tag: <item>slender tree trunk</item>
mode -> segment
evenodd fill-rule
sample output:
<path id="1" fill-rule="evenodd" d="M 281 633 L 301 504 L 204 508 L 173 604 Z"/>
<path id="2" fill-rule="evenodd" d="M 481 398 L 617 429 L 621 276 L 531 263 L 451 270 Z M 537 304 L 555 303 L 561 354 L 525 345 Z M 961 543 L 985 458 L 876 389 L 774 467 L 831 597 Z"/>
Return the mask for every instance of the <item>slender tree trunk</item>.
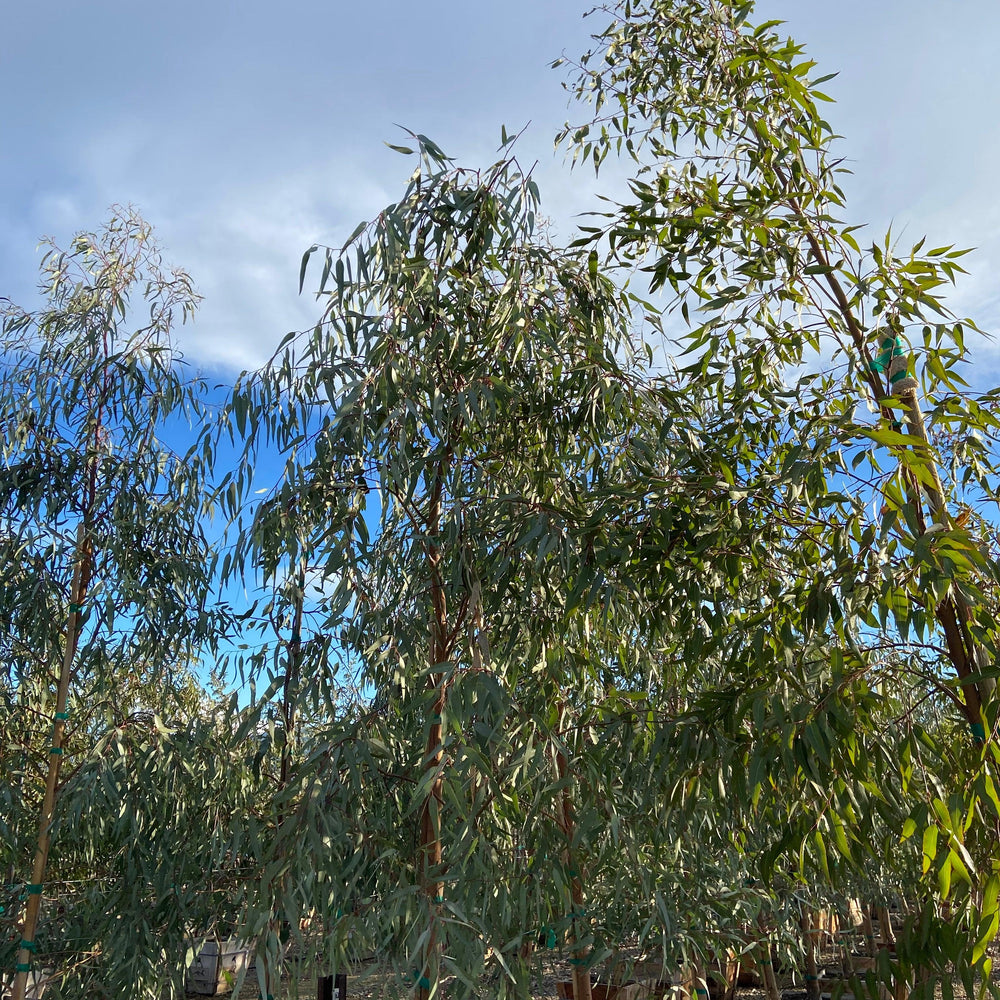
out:
<path id="1" fill-rule="evenodd" d="M 695 1000 L 708 1000 L 709 995 L 707 975 L 705 969 L 699 965 L 692 966 L 692 981 Z"/>
<path id="2" fill-rule="evenodd" d="M 950 658 L 963 679 L 981 672 L 987 665 L 983 651 L 974 641 L 968 627 L 972 614 L 972 609 L 964 595 L 958 588 L 952 587 L 949 594 L 937 609 L 937 616 L 945 632 Z M 906 422 L 909 435 L 915 439 L 915 450 L 924 461 L 932 476 L 932 485 L 924 485 L 932 520 L 946 530 L 951 524 L 938 471 L 932 456 L 914 379 L 909 379 L 898 394 L 906 409 Z M 963 691 L 971 728 L 978 739 L 985 739 L 985 719 L 981 707 L 993 696 L 995 683 L 991 677 L 963 685 Z"/>
<path id="3" fill-rule="evenodd" d="M 802 932 L 805 957 L 805 978 L 806 990 L 809 1000 L 819 1000 L 820 993 L 818 975 L 817 948 L 819 933 L 817 926 L 817 916 L 815 910 L 807 906 L 802 912 L 800 919 L 800 927 Z"/>
<path id="4" fill-rule="evenodd" d="M 302 632 L 306 561 L 302 559 L 295 580 L 296 590 L 293 601 L 293 613 L 290 637 L 288 642 L 281 708 L 283 739 L 280 758 L 278 788 L 279 802 L 289 785 L 296 742 L 296 703 L 301 668 Z M 265 1000 L 280 1000 L 281 992 L 280 967 L 282 963 L 281 927 L 282 922 L 275 905 L 275 915 L 269 926 L 275 945 L 273 952 L 278 958 L 272 958 L 272 952 L 258 950 L 258 982 Z M 276 819 L 277 834 L 280 838 L 287 817 L 281 804 Z"/>
<path id="5" fill-rule="evenodd" d="M 567 780 L 569 769 L 565 753 L 560 748 L 556 753 L 557 776 L 563 785 L 561 792 L 561 824 L 566 846 L 564 856 L 568 873 L 572 910 L 572 920 L 570 936 L 573 990 L 574 1000 L 592 1000 L 588 953 L 586 948 L 577 946 L 584 936 L 579 930 L 586 924 L 585 901 L 578 857 L 573 845 L 576 828 L 572 793 Z M 565 703 L 562 707 L 561 717 L 566 718 Z"/>
<path id="6" fill-rule="evenodd" d="M 761 977 L 769 1000 L 781 1000 L 774 969 L 769 935 L 763 919 L 759 917 L 758 922 L 759 945 L 757 950 L 759 967 L 761 971 Z"/>
<path id="7" fill-rule="evenodd" d="M 439 973 L 441 944 L 438 934 L 438 923 L 443 901 L 444 884 L 440 877 L 440 868 L 443 856 L 440 829 L 443 799 L 442 786 L 442 718 L 446 702 L 446 694 L 443 680 L 438 679 L 432 710 L 433 716 L 429 730 L 425 753 L 425 770 L 435 772 L 429 790 L 422 806 L 420 819 L 423 889 L 430 921 L 429 935 L 425 946 L 423 967 L 418 985 L 419 1000 L 427 1000 Z"/>
<path id="8" fill-rule="evenodd" d="M 887 950 L 892 950 L 895 946 L 895 940 L 891 920 L 891 915 L 888 907 L 880 907 L 878 911 L 881 935 L 881 940 Z"/>
<path id="9" fill-rule="evenodd" d="M 26 889 L 27 898 L 12 994 L 12 1000 L 25 1000 L 25 996 L 40 912 L 43 886 L 51 838 L 50 831 L 57 795 L 66 724 L 68 697 L 76 653 L 83 603 L 89 578 L 90 551 L 86 541 L 86 527 L 82 520 L 77 529 L 74 568 L 70 592 L 70 603 L 63 656 L 58 683 L 46 785 L 39 817 L 37 840 L 31 882 Z"/>
<path id="10" fill-rule="evenodd" d="M 302 560 L 295 580 L 296 590 L 290 639 L 288 645 L 286 670 L 283 687 L 282 708 L 282 721 L 284 732 L 284 742 L 282 747 L 279 778 L 279 790 L 284 792 L 290 780 L 292 759 L 294 754 L 296 737 L 296 701 L 300 678 L 302 651 L 302 629 L 305 581 L 305 564 Z M 279 816 L 279 823 L 285 817 Z"/>
<path id="11" fill-rule="evenodd" d="M 877 957 L 878 946 L 871 917 L 871 910 L 869 905 L 866 905 L 863 910 L 862 925 L 867 947 L 868 955 L 873 958 Z"/>
<path id="12" fill-rule="evenodd" d="M 427 552 L 431 583 L 431 614 L 427 687 L 433 697 L 430 722 L 423 763 L 424 773 L 432 776 L 420 813 L 420 843 L 422 888 L 428 913 L 429 926 L 416 993 L 419 1000 L 428 1000 L 433 987 L 436 991 L 440 968 L 441 942 L 439 938 L 439 922 L 443 900 L 441 821 L 443 801 L 443 718 L 447 697 L 447 674 L 443 667 L 448 657 L 448 609 L 441 567 L 441 553 L 437 540 L 439 529 L 444 473 L 443 467 L 438 472 L 429 507 Z"/>

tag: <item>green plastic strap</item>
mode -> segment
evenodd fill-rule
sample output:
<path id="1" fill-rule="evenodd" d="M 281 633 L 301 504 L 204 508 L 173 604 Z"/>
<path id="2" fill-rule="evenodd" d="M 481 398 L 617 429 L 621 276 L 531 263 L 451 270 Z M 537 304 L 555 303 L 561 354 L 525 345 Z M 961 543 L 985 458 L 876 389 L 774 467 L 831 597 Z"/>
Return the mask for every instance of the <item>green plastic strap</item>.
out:
<path id="1" fill-rule="evenodd" d="M 970 723 L 970 728 L 974 738 L 978 742 L 985 742 L 986 736 L 985 727 L 983 723 Z"/>
<path id="2" fill-rule="evenodd" d="M 70 613 L 82 613 L 84 606 L 81 604 L 70 603 L 69 607 Z"/>
<path id="3" fill-rule="evenodd" d="M 50 747 L 50 754 L 55 755 L 62 755 L 64 751 L 62 747 Z"/>
<path id="4" fill-rule="evenodd" d="M 417 986 L 422 989 L 430 989 L 431 984 L 429 978 L 422 975 L 418 981 Z"/>
<path id="5" fill-rule="evenodd" d="M 54 719 L 59 720 L 68 720 L 69 716 L 69 712 L 67 711 L 54 713 Z"/>
<path id="6" fill-rule="evenodd" d="M 442 896 L 436 896 L 438 897 L 434 897 L 433 903 L 440 904 L 444 902 L 444 897 Z"/>
<path id="7" fill-rule="evenodd" d="M 30 963 L 17 963 L 15 966 L 15 972 L 28 972 L 32 969 Z"/>
<path id="8" fill-rule="evenodd" d="M 819 977 L 815 975 L 807 974 L 805 976 L 805 981 L 817 981 Z"/>
<path id="9" fill-rule="evenodd" d="M 41 895 L 43 888 L 43 884 L 28 884 L 25 889 L 26 893 L 30 895 Z"/>
<path id="10" fill-rule="evenodd" d="M 20 942 L 19 947 L 32 953 L 36 952 L 37 948 L 37 942 L 23 939 Z"/>
<path id="11" fill-rule="evenodd" d="M 887 337 L 881 343 L 881 351 L 877 359 L 869 363 L 869 370 L 875 373 L 881 374 L 887 371 L 893 358 L 901 355 L 905 352 L 899 336 Z"/>
<path id="12" fill-rule="evenodd" d="M 586 959 L 569 958 L 569 964 L 576 966 L 584 966 L 588 964 Z"/>
<path id="13" fill-rule="evenodd" d="M 569 870 L 568 873 L 569 876 L 574 878 L 579 876 L 579 872 L 575 870 Z"/>

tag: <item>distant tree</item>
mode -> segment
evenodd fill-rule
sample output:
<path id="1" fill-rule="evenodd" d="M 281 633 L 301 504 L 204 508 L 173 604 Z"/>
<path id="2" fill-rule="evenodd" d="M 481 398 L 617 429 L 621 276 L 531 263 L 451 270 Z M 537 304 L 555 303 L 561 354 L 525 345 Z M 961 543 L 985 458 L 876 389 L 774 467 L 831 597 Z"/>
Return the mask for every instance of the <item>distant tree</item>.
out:
<path id="1" fill-rule="evenodd" d="M 206 502 L 204 462 L 173 453 L 163 436 L 202 417 L 199 386 L 184 375 L 168 336 L 175 321 L 189 318 L 198 302 L 186 273 L 164 269 L 149 226 L 131 210 L 117 210 L 99 234 L 77 234 L 68 252 L 51 245 L 42 262 L 44 306 L 32 313 L 7 305 L 0 348 L 0 541 L 5 553 L 0 603 L 5 657 L 2 684 L 6 751 L 14 750 L 11 817 L 2 848 L 4 870 L 22 873 L 26 905 L 5 907 L 3 918 L 20 926 L 13 996 L 22 1000 L 31 962 L 45 963 L 40 917 L 51 848 L 58 855 L 54 821 L 58 815 L 81 857 L 97 858 L 100 826 L 79 801 L 60 811 L 59 799 L 94 752 L 97 735 L 133 724 L 137 707 L 173 712 L 169 691 L 179 698 L 188 665 L 217 634 L 222 620 L 208 603 L 213 554 L 201 524 Z M 108 948 L 105 962 L 128 964 L 127 956 Z M 115 915 L 107 915 L 104 930 L 114 927 Z"/>

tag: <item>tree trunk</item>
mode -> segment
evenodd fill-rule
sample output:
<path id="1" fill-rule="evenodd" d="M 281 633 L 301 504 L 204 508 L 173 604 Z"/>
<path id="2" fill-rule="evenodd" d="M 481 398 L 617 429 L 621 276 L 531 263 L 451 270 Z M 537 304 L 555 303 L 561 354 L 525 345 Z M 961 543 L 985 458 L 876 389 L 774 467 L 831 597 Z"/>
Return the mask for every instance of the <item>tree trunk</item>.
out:
<path id="1" fill-rule="evenodd" d="M 77 529 L 75 561 L 70 593 L 70 607 L 67 622 L 65 643 L 58 684 L 46 785 L 39 817 L 37 840 L 31 882 L 26 888 L 27 899 L 11 1000 L 25 1000 L 25 996 L 41 906 L 42 891 L 51 839 L 50 830 L 57 795 L 64 740 L 69 688 L 71 682 L 84 600 L 89 573 L 90 553 L 86 543 L 85 524 L 81 521 Z"/>
<path id="2" fill-rule="evenodd" d="M 894 934 L 891 922 L 891 915 L 888 907 L 880 907 L 878 913 L 880 928 L 880 935 L 882 943 L 887 950 L 892 950 L 895 946 L 895 941 Z"/>
<path id="3" fill-rule="evenodd" d="M 420 813 L 421 882 L 429 919 L 428 936 L 424 947 L 416 993 L 418 1000 L 429 1000 L 432 989 L 436 990 L 440 968 L 441 943 L 438 928 L 443 900 L 441 822 L 443 799 L 443 718 L 447 697 L 447 674 L 443 667 L 449 656 L 447 600 L 441 570 L 441 553 L 437 541 L 445 469 L 440 470 L 430 499 L 427 529 L 428 538 L 427 551 L 431 585 L 431 615 L 427 688 L 433 696 L 430 722 L 423 763 L 424 774 L 432 776 Z"/>
<path id="4" fill-rule="evenodd" d="M 963 593 L 953 585 L 949 594 L 935 611 L 945 633 L 950 658 L 960 678 L 964 679 L 983 671 L 987 666 L 982 649 L 973 641 L 968 626 L 973 611 Z M 925 485 L 924 489 L 933 522 L 945 529 L 950 528 L 950 521 L 937 468 L 931 454 L 923 416 L 917 395 L 916 379 L 908 378 L 896 392 L 906 407 L 906 421 L 908 433 L 915 439 L 915 450 L 924 460 L 932 476 L 933 485 Z M 980 741 L 985 739 L 985 717 L 981 708 L 994 694 L 995 684 L 992 678 L 983 678 L 976 682 L 964 684 L 962 688 L 969 722 L 974 735 Z"/>
<path id="5" fill-rule="evenodd" d="M 586 947 L 575 947 L 582 937 L 579 928 L 586 923 L 585 902 L 577 854 L 573 847 L 575 824 L 572 795 L 568 784 L 564 784 L 561 790 L 561 824 L 566 844 L 564 857 L 569 877 L 572 909 L 572 920 L 570 936 L 573 990 L 574 1000 L 592 1000 L 589 966 L 589 958 Z M 569 773 L 568 762 L 565 754 L 560 748 L 556 754 L 557 775 L 561 783 L 565 782 Z M 564 704 L 561 718 L 567 716 Z"/>
<path id="6" fill-rule="evenodd" d="M 287 653 L 281 705 L 282 726 L 284 731 L 280 757 L 278 788 L 279 803 L 290 782 L 296 735 L 296 699 L 299 685 L 302 645 L 302 628 L 306 565 L 302 558 L 295 580 L 296 590 L 293 603 L 293 615 Z M 258 983 L 265 1000 L 281 1000 L 281 967 L 283 963 L 281 936 L 283 917 L 278 914 L 276 905 L 274 917 L 269 924 L 269 937 L 274 941 L 274 948 L 257 948 Z M 276 833 L 280 839 L 286 819 L 282 803 L 276 817 Z"/>
<path id="7" fill-rule="evenodd" d="M 877 957 L 878 948 L 872 920 L 870 906 L 866 905 L 863 910 L 862 925 L 869 956 L 873 958 Z"/>
<path id="8" fill-rule="evenodd" d="M 763 915 L 758 915 L 757 922 L 757 946 L 754 952 L 768 1000 L 781 1000 L 774 971 L 769 935 L 766 923 Z"/>
<path id="9" fill-rule="evenodd" d="M 921 493 L 926 497 L 933 522 L 947 529 L 951 523 L 938 470 L 931 451 L 917 393 L 919 385 L 916 379 L 908 375 L 905 363 L 901 364 L 894 353 L 888 374 L 893 380 L 893 393 L 905 405 L 907 433 L 914 438 L 914 452 L 922 458 L 931 481 L 914 487 L 914 504 L 921 517 L 919 498 Z M 959 678 L 965 680 L 979 673 L 986 665 L 983 652 L 974 641 L 967 626 L 973 612 L 964 596 L 954 587 L 934 611 L 945 635 L 949 658 Z M 896 420 L 893 410 L 886 405 L 889 397 L 873 366 L 862 328 L 855 317 L 847 296 L 834 271 L 830 269 L 825 279 L 867 373 L 867 382 L 883 415 L 892 422 Z M 985 740 L 986 719 L 981 707 L 992 698 L 995 683 L 991 678 L 961 685 L 966 717 L 974 737 L 980 741 Z M 797 199 L 791 196 L 787 203 L 808 227 L 806 234 L 813 262 L 829 267 L 829 256 Z M 778 175 L 787 186 L 787 181 L 778 170 Z"/>
<path id="10" fill-rule="evenodd" d="M 805 957 L 805 982 L 807 995 L 810 1000 L 819 1000 L 820 995 L 818 975 L 817 946 L 819 935 L 815 910 L 807 906 L 802 912 L 800 920 Z"/>
<path id="11" fill-rule="evenodd" d="M 290 639 L 288 644 L 287 659 L 283 688 L 282 709 L 282 721 L 284 732 L 284 742 L 282 747 L 279 780 L 279 790 L 284 792 L 289 782 L 296 735 L 296 699 L 298 691 L 301 663 L 302 645 L 302 630 L 305 578 L 305 564 L 302 560 L 296 579 L 296 590 Z M 281 816 L 278 823 L 285 817 Z"/>

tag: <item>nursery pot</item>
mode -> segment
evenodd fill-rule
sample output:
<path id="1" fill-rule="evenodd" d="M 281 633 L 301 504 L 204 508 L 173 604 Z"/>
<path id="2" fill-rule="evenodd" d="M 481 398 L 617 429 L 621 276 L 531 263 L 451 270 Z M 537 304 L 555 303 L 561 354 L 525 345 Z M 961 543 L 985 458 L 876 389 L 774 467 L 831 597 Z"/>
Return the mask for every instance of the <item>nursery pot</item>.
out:
<path id="1" fill-rule="evenodd" d="M 25 996 L 25 1000 L 42 1000 L 46 992 L 49 981 L 55 974 L 55 970 L 50 967 L 31 971 L 27 975 L 27 982 Z M 8 1000 L 12 996 L 13 982 L 2 980 L 0 984 L 0 1000 Z"/>
<path id="2" fill-rule="evenodd" d="M 206 939 L 186 974 L 186 989 L 189 993 L 212 996 L 231 991 L 235 978 L 249 969 L 251 948 L 250 944 L 237 937 Z"/>
<path id="3" fill-rule="evenodd" d="M 327 975 L 318 977 L 317 990 L 317 1000 L 346 1000 L 347 992 L 347 973 L 338 973 L 334 975 Z"/>

